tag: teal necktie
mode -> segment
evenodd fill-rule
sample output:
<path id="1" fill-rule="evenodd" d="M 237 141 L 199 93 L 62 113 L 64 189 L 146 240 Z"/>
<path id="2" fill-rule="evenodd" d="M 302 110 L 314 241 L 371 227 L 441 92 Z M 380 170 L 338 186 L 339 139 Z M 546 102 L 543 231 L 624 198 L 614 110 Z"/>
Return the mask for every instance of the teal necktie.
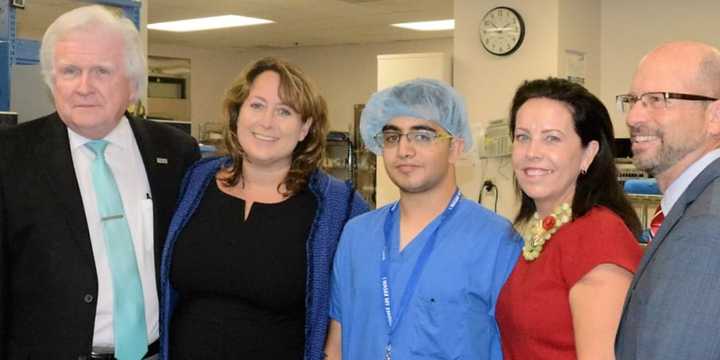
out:
<path id="1" fill-rule="evenodd" d="M 119 360 L 135 360 L 142 359 L 147 350 L 147 340 L 143 292 L 129 226 L 125 216 L 121 197 L 111 170 L 106 162 L 104 152 L 109 142 L 103 140 L 92 140 L 85 145 L 95 153 L 95 159 L 91 165 L 91 173 L 104 235 L 108 258 L 112 276 L 113 294 L 113 319 L 115 346 L 115 357 Z"/>

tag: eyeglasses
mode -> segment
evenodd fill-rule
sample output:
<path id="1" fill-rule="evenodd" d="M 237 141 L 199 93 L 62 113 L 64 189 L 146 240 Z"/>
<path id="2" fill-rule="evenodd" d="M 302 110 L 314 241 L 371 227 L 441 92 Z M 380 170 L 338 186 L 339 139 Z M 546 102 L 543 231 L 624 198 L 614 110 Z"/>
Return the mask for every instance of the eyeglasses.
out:
<path id="1" fill-rule="evenodd" d="M 668 99 L 673 99 L 693 101 L 714 101 L 718 99 L 699 95 L 668 92 L 648 92 L 638 96 L 631 94 L 625 94 L 616 96 L 616 104 L 619 111 L 626 113 L 630 111 L 635 103 L 640 101 L 644 107 L 652 109 L 662 109 L 666 107 Z"/>
<path id="2" fill-rule="evenodd" d="M 406 133 L 395 131 L 384 131 L 374 136 L 376 143 L 382 148 L 391 148 L 399 144 L 403 135 L 408 142 L 416 146 L 427 146 L 441 139 L 449 139 L 454 137 L 452 135 L 445 133 L 440 134 L 433 131 L 420 129 L 422 130 L 411 130 Z"/>

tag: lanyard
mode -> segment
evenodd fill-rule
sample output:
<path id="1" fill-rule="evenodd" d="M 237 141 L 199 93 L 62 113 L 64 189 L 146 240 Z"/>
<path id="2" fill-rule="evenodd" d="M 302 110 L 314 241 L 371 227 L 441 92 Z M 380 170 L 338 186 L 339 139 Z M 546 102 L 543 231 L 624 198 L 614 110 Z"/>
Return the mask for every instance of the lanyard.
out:
<path id="1" fill-rule="evenodd" d="M 456 205 L 462 196 L 458 188 L 455 192 L 449 204 L 442 214 L 439 222 L 421 251 L 407 283 L 394 318 L 390 298 L 391 295 L 389 283 L 389 269 L 392 232 L 394 225 L 394 212 L 399 204 L 397 202 L 392 206 L 384 224 L 384 233 L 385 243 L 381 261 L 381 285 L 383 297 L 383 302 L 388 328 L 389 338 L 386 350 L 386 358 L 389 358 L 390 344 L 390 339 L 406 310 L 408 304 L 417 286 L 419 278 L 434 248 L 437 238 L 437 234 L 439 229 L 444 223 L 454 212 Z"/>

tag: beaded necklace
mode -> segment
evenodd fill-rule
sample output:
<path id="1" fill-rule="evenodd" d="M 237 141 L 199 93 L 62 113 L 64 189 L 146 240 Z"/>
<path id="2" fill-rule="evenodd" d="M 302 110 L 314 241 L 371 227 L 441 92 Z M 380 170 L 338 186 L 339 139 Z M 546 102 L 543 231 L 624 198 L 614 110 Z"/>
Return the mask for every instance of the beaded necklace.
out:
<path id="1" fill-rule="evenodd" d="M 523 257 L 528 261 L 533 261 L 539 257 L 544 245 L 560 227 L 571 221 L 572 210 L 569 204 L 563 203 L 554 210 L 550 215 L 546 216 L 541 220 L 537 212 L 533 215 L 532 219 L 528 222 L 527 226 L 523 232 L 524 244 L 523 249 Z"/>

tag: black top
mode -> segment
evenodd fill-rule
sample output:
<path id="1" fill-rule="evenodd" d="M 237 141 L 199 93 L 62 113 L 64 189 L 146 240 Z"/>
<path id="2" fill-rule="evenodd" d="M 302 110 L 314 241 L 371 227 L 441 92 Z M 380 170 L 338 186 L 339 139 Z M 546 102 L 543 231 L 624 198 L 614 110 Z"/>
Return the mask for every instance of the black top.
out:
<path id="1" fill-rule="evenodd" d="M 302 359 L 304 350 L 306 260 L 306 242 L 315 214 L 317 205 L 314 196 L 308 191 L 301 192 L 280 203 L 272 204 L 254 203 L 247 219 L 243 220 L 245 201 L 223 193 L 213 181 L 208 187 L 195 213 L 179 236 L 174 251 L 170 279 L 180 296 L 170 327 L 170 353 L 173 359 Z"/>

